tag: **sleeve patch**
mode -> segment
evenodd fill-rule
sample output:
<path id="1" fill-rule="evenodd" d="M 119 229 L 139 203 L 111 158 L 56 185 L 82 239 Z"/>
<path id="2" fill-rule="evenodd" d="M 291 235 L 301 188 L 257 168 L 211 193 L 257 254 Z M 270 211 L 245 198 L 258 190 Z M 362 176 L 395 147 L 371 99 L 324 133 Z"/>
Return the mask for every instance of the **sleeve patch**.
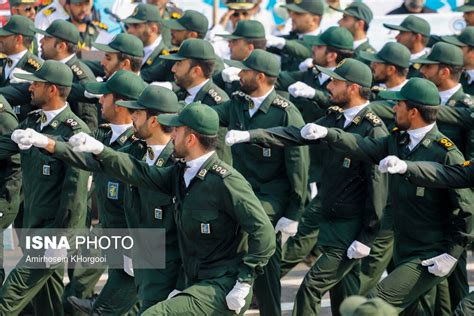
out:
<path id="1" fill-rule="evenodd" d="M 27 60 L 27 64 L 31 65 L 31 66 L 37 70 L 41 67 L 41 64 L 36 60 L 32 58 L 30 58 Z"/>

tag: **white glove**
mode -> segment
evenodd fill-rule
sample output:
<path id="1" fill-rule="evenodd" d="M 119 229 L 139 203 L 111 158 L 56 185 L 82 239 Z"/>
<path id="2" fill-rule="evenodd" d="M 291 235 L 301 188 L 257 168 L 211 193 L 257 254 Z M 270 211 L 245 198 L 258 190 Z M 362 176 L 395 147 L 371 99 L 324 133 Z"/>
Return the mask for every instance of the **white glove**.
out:
<path id="1" fill-rule="evenodd" d="M 241 283 L 237 280 L 236 283 L 231 291 L 227 294 L 226 298 L 226 302 L 229 309 L 235 311 L 236 314 L 239 314 L 241 309 L 245 306 L 245 298 L 249 295 L 251 287 L 251 285 L 247 283 Z"/>
<path id="2" fill-rule="evenodd" d="M 286 40 L 282 37 L 275 36 L 271 35 L 270 34 L 267 38 L 266 47 L 275 47 L 279 49 L 283 49 L 286 43 Z"/>
<path id="3" fill-rule="evenodd" d="M 298 81 L 288 87 L 288 92 L 294 97 L 300 97 L 310 99 L 314 98 L 315 94 L 316 94 L 316 90 L 308 85 L 300 81 Z"/>
<path id="4" fill-rule="evenodd" d="M 313 123 L 308 123 L 301 129 L 300 134 L 304 139 L 313 140 L 314 140 L 326 137 L 326 136 L 328 132 L 327 128 Z"/>
<path id="5" fill-rule="evenodd" d="M 167 298 L 167 300 L 170 299 L 179 294 L 183 292 L 176 289 L 175 289 L 171 292 L 170 292 Z"/>
<path id="6" fill-rule="evenodd" d="M 352 242 L 352 243 L 347 250 L 347 257 L 350 259 L 358 259 L 363 258 L 369 255 L 371 250 L 371 248 L 360 242 L 356 240 Z"/>
<path id="7" fill-rule="evenodd" d="M 124 263 L 123 268 L 124 266 L 124 271 L 130 276 L 134 277 L 133 264 L 132 259 L 129 257 L 125 255 L 123 255 L 123 259 Z"/>
<path id="8" fill-rule="evenodd" d="M 277 223 L 275 227 L 275 233 L 281 232 L 291 236 L 295 236 L 297 232 L 298 226 L 298 222 L 287 218 L 285 217 L 281 217 Z"/>
<path id="9" fill-rule="evenodd" d="M 222 78 L 226 83 L 230 83 L 234 81 L 239 81 L 240 79 L 239 74 L 241 71 L 241 69 L 239 68 L 233 67 L 230 67 L 223 69 L 221 73 Z"/>
<path id="10" fill-rule="evenodd" d="M 45 148 L 48 144 L 48 137 L 42 134 L 37 132 L 31 128 L 27 128 L 19 139 L 19 145 L 26 146 L 30 146 L 28 147 L 34 146 L 40 148 Z"/>
<path id="11" fill-rule="evenodd" d="M 231 146 L 237 143 L 241 143 L 250 141 L 250 133 L 247 131 L 231 130 L 226 133 L 225 140 L 225 142 L 227 146 Z"/>
<path id="12" fill-rule="evenodd" d="M 167 82 L 165 81 L 163 82 L 157 81 L 150 83 L 150 85 L 160 86 L 161 87 L 166 88 L 173 91 L 173 86 L 171 82 Z"/>
<path id="13" fill-rule="evenodd" d="M 102 143 L 91 136 L 83 132 L 73 135 L 69 140 L 69 144 L 73 147 L 73 151 L 80 152 L 88 152 L 92 153 L 96 155 L 100 154 L 104 150 L 104 146 Z"/>
<path id="14" fill-rule="evenodd" d="M 303 72 L 308 70 L 308 69 L 313 67 L 314 66 L 313 62 L 313 58 L 307 58 L 299 64 L 298 69 Z"/>
<path id="15" fill-rule="evenodd" d="M 386 157 L 379 162 L 379 168 L 378 166 L 379 171 L 383 173 L 398 174 L 402 174 L 406 173 L 407 169 L 407 163 L 396 156 L 391 155 Z"/>
<path id="16" fill-rule="evenodd" d="M 31 83 L 31 81 L 23 79 L 18 78 L 13 74 L 30 74 L 31 76 L 31 73 L 19 68 L 15 67 L 10 73 L 8 77 L 9 77 L 9 82 L 12 83 Z"/>
<path id="17" fill-rule="evenodd" d="M 57 249 L 47 248 L 44 253 L 44 257 L 49 259 L 50 260 L 46 259 L 45 262 L 47 268 L 59 264 L 57 263 L 65 262 L 65 258 L 67 257 L 67 250 L 68 249 L 64 248 Z"/>
<path id="18" fill-rule="evenodd" d="M 23 145 L 20 143 L 20 139 L 24 138 L 26 135 L 26 130 L 21 129 L 17 129 L 16 131 L 15 129 L 11 135 L 12 142 L 13 141 L 18 144 L 19 149 L 22 150 L 26 150 L 30 148 L 31 148 L 32 145 Z"/>
<path id="19" fill-rule="evenodd" d="M 439 277 L 443 277 L 449 274 L 449 273 L 455 266 L 458 260 L 446 253 L 440 255 L 423 261 L 420 263 L 424 266 L 428 266 L 428 271 L 433 274 Z"/>

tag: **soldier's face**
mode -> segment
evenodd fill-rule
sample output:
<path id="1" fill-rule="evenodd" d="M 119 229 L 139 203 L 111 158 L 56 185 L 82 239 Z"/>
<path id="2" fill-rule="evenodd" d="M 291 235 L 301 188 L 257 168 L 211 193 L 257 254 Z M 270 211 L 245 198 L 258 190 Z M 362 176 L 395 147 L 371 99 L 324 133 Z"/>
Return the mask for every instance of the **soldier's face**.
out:
<path id="1" fill-rule="evenodd" d="M 105 94 L 100 97 L 99 102 L 101 105 L 101 114 L 102 118 L 108 121 L 112 120 L 115 116 L 115 111 L 116 105 L 115 107 L 113 95 L 112 93 L 107 93 L 109 94 Z"/>
<path id="2" fill-rule="evenodd" d="M 10 55 L 14 53 L 15 51 L 15 36 L 17 35 L 11 35 L 7 36 L 0 36 L 0 52 L 6 54 L 6 55 Z"/>
<path id="3" fill-rule="evenodd" d="M 474 49 L 471 48 L 466 46 L 467 47 L 462 47 L 463 55 L 463 62 L 465 67 L 473 68 L 472 67 L 472 66 L 474 63 Z"/>
<path id="4" fill-rule="evenodd" d="M 242 20 L 249 20 L 251 17 L 248 11 L 246 10 L 234 10 L 234 12 L 230 17 L 229 19 L 234 27 L 236 27 L 237 23 Z"/>
<path id="5" fill-rule="evenodd" d="M 356 29 L 356 25 L 357 21 L 354 17 L 344 14 L 343 13 L 343 17 L 338 21 L 339 26 L 342 27 L 346 28 L 348 30 L 353 34 L 355 33 Z"/>
<path id="6" fill-rule="evenodd" d="M 191 135 L 184 126 L 180 126 L 175 128 L 172 133 L 171 136 L 174 146 L 174 150 L 176 157 L 181 158 L 185 158 L 188 154 L 188 148 L 187 146 L 189 142 L 189 137 L 190 139 Z"/>
<path id="7" fill-rule="evenodd" d="M 239 73 L 241 91 L 249 95 L 250 95 L 255 91 L 259 88 L 258 84 L 257 79 L 258 74 L 256 71 L 252 70 L 248 70 L 242 69 Z"/>
<path id="8" fill-rule="evenodd" d="M 395 38 L 396 38 L 397 42 L 405 46 L 410 50 L 411 50 L 413 46 L 413 42 L 415 37 L 415 34 L 411 32 L 400 31 Z"/>
<path id="9" fill-rule="evenodd" d="M 439 65 L 435 64 L 424 64 L 420 69 L 420 71 L 424 77 L 425 78 L 433 82 L 436 86 L 440 85 L 442 80 L 443 80 L 440 76 Z"/>
<path id="10" fill-rule="evenodd" d="M 41 50 L 42 48 L 41 57 L 45 60 L 49 60 L 54 59 L 57 57 L 58 53 L 56 47 L 56 39 L 53 37 L 48 36 L 44 36 L 41 40 Z"/>
<path id="11" fill-rule="evenodd" d="M 249 55 L 251 53 L 251 49 L 249 44 L 243 39 L 231 39 L 228 41 L 228 45 L 230 50 L 231 55 L 231 59 L 234 60 L 242 61 L 246 59 Z"/>
<path id="12" fill-rule="evenodd" d="M 179 47 L 184 40 L 188 38 L 188 35 L 190 32 L 186 30 L 171 30 L 171 41 L 173 45 Z"/>
<path id="13" fill-rule="evenodd" d="M 309 30 L 309 26 L 313 17 L 311 14 L 307 13 L 300 13 L 292 11 L 289 11 L 290 16 L 292 23 L 292 29 L 294 32 L 301 33 L 305 33 Z"/>
<path id="14" fill-rule="evenodd" d="M 467 26 L 474 26 L 474 11 L 472 12 L 465 12 L 463 13 L 463 17 L 466 22 Z"/>
<path id="15" fill-rule="evenodd" d="M 101 66 L 103 67 L 106 77 L 109 78 L 112 74 L 121 69 L 121 64 L 119 60 L 118 59 L 118 53 L 109 53 L 107 51 L 101 61 Z"/>
<path id="16" fill-rule="evenodd" d="M 132 120 L 134 128 L 135 134 L 138 138 L 145 140 L 152 136 L 152 134 L 150 131 L 151 120 L 155 119 L 157 119 L 153 117 L 147 118 L 146 110 L 134 110 L 132 113 Z"/>
<path id="17" fill-rule="evenodd" d="M 395 122 L 397 127 L 401 130 L 407 130 L 410 128 L 411 124 L 409 119 L 410 113 L 411 115 L 410 111 L 414 111 L 408 109 L 405 101 L 399 101 L 394 107 L 393 109 L 395 113 Z"/>
<path id="18" fill-rule="evenodd" d="M 151 33 L 150 29 L 147 24 L 148 23 L 136 23 L 138 24 L 132 23 L 134 24 L 127 24 L 127 33 L 128 33 L 135 36 L 139 38 L 145 46 L 148 45 L 149 40 Z"/>
<path id="19" fill-rule="evenodd" d="M 350 99 L 348 84 L 344 81 L 336 79 L 332 79 L 330 83 L 326 86 L 330 94 L 330 99 L 331 103 L 332 103 L 339 106 L 343 108 L 345 108 L 348 103 L 349 103 Z"/>
<path id="20" fill-rule="evenodd" d="M 29 87 L 29 91 L 31 95 L 31 103 L 36 106 L 40 108 L 42 108 L 48 102 L 50 97 L 48 91 L 50 87 L 48 83 L 33 81 Z"/>
<path id="21" fill-rule="evenodd" d="M 187 59 L 183 59 L 185 60 L 176 61 L 172 67 L 172 71 L 174 74 L 175 81 L 177 85 L 184 89 L 188 88 L 192 85 L 193 81 L 192 75 L 191 60 Z"/>
<path id="22" fill-rule="evenodd" d="M 36 15 L 36 6 L 32 4 L 20 4 L 16 6 L 11 8 L 11 12 L 13 16 L 14 15 L 16 14 L 24 16 L 32 20 L 34 20 Z"/>
<path id="23" fill-rule="evenodd" d="M 326 56 L 327 46 L 312 46 L 312 53 L 313 63 L 320 66 L 325 67 L 327 67 L 328 63 Z"/>
<path id="24" fill-rule="evenodd" d="M 73 4 L 73 3 L 66 5 L 66 7 L 69 12 L 70 16 L 72 20 L 78 23 L 82 23 L 85 22 L 88 17 L 90 17 L 92 10 L 92 1 L 88 0 L 86 0 L 78 4 Z"/>
<path id="25" fill-rule="evenodd" d="M 372 62 L 371 65 L 374 81 L 378 83 L 384 83 L 389 79 L 387 73 L 387 65 L 382 63 L 374 62 Z"/>

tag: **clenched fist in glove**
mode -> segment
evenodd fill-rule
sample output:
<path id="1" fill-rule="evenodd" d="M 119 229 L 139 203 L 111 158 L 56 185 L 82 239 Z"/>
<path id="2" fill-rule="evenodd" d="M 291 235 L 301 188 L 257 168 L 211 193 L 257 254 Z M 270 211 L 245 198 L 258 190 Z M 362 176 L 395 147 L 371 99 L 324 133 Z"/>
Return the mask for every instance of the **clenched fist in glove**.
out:
<path id="1" fill-rule="evenodd" d="M 350 246 L 347 251 L 347 257 L 350 259 L 358 259 L 363 258 L 369 255 L 371 248 L 362 243 L 356 240 L 355 239 Z"/>
<path id="2" fill-rule="evenodd" d="M 245 305 L 246 303 L 245 298 L 249 295 L 251 287 L 251 285 L 247 283 L 242 283 L 238 281 L 237 280 L 232 290 L 227 294 L 226 298 L 226 302 L 229 309 L 235 311 L 236 314 L 239 314 L 241 310 Z"/>
<path id="3" fill-rule="evenodd" d="M 396 156 L 391 155 L 383 159 L 379 162 L 379 168 L 378 166 L 379 171 L 383 173 L 398 174 L 402 174 L 406 173 L 407 169 L 407 163 Z"/>
<path id="4" fill-rule="evenodd" d="M 30 128 L 25 129 L 27 130 L 16 130 L 12 133 L 11 138 L 13 141 L 17 143 L 20 149 L 24 150 L 28 149 L 33 146 L 40 148 L 45 148 L 48 144 L 48 137 Z"/>
<path id="5" fill-rule="evenodd" d="M 87 152 L 92 153 L 96 155 L 100 154 L 104 149 L 104 145 L 102 143 L 91 136 L 83 132 L 73 135 L 69 140 L 69 144 L 73 147 L 73 151 L 80 152 Z"/>
<path id="6" fill-rule="evenodd" d="M 420 263 L 424 266 L 428 266 L 428 271 L 433 274 L 439 277 L 443 277 L 449 274 L 455 266 L 458 260 L 446 253 L 440 255 L 423 261 Z"/>
<path id="7" fill-rule="evenodd" d="M 300 97 L 310 99 L 314 98 L 315 94 L 316 94 L 316 90 L 310 86 L 300 81 L 298 81 L 288 87 L 288 92 L 294 97 Z"/>
<path id="8" fill-rule="evenodd" d="M 326 137 L 326 136 L 328 132 L 327 128 L 313 123 L 308 123 L 301 129 L 300 134 L 304 139 L 313 140 L 314 140 Z"/>
<path id="9" fill-rule="evenodd" d="M 231 146 L 237 143 L 249 142 L 250 138 L 250 133 L 247 131 L 229 130 L 231 131 L 228 131 L 225 137 L 225 141 L 226 145 Z"/>
<path id="10" fill-rule="evenodd" d="M 287 218 L 285 217 L 281 217 L 277 223 L 275 227 L 275 232 L 277 233 L 280 231 L 286 234 L 291 236 L 295 236 L 297 232 L 298 226 L 298 222 Z"/>

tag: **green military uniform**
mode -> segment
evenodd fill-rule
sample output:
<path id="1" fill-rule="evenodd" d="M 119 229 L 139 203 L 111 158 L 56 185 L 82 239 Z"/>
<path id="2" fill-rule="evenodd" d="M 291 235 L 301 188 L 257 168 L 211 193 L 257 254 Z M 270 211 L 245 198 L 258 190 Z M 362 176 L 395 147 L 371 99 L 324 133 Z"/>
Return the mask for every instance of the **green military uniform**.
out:
<path id="1" fill-rule="evenodd" d="M 290 34 L 282 37 L 286 40 L 284 46 L 280 49 L 276 47 L 270 47 L 266 50 L 281 56 L 281 69 L 284 71 L 297 71 L 300 63 L 304 60 L 312 56 L 311 47 L 300 38 L 300 34 L 291 31 Z M 309 13 L 314 15 L 323 16 L 324 6 L 321 1 L 306 0 L 302 0 L 282 6 L 289 10 L 299 13 Z"/>
<path id="2" fill-rule="evenodd" d="M 434 313 L 434 296 L 429 300 L 425 295 L 444 279 L 429 273 L 426 268 L 420 265 L 421 260 L 434 257 L 442 253 L 447 253 L 457 259 L 461 256 L 467 243 L 466 238 L 462 235 L 470 232 L 472 212 L 469 205 L 473 195 L 470 190 L 452 190 L 446 191 L 430 189 L 411 184 L 405 177 L 394 176 L 390 177 L 391 211 L 393 215 L 394 235 L 395 240 L 394 253 L 395 270 L 376 287 L 376 295 L 394 306 L 400 311 L 407 309 L 406 313 Z M 437 127 L 433 126 L 416 147 L 411 150 L 407 147 L 410 141 L 408 133 L 396 130 L 389 136 L 381 139 L 363 138 L 354 134 L 345 133 L 338 129 L 329 129 L 324 141 L 335 148 L 351 154 L 355 158 L 377 163 L 387 155 L 396 155 L 406 160 L 431 160 L 448 164 L 455 164 L 463 161 L 462 155 L 450 140 L 438 131 Z M 384 97 L 394 99 L 411 100 L 421 104 L 436 105 L 440 102 L 435 85 L 423 79 L 413 78 L 405 85 L 400 92 L 384 93 Z M 445 225 L 446 211 L 455 218 L 447 228 Z M 424 96 L 419 97 L 419 91 L 425 91 Z M 418 299 L 422 299 L 424 304 L 416 304 Z"/>
<path id="3" fill-rule="evenodd" d="M 103 23 L 99 21 L 88 21 L 84 23 L 88 26 L 86 26 L 86 30 L 84 32 L 80 32 L 80 40 L 78 43 L 78 48 L 81 49 L 86 48 L 91 49 L 92 47 L 92 43 L 96 40 L 99 35 L 100 32 L 103 31 L 107 32 L 108 28 L 108 26 Z M 71 23 L 71 18 L 65 20 Z"/>
<path id="4" fill-rule="evenodd" d="M 182 257 L 186 283 L 184 291 L 171 299 L 157 304 L 145 311 L 142 315 L 182 315 L 186 314 L 201 315 L 235 315 L 234 311 L 228 309 L 225 298 L 237 280 L 252 283 L 256 275 L 260 273 L 275 249 L 272 226 L 261 205 L 243 176 L 235 170 L 218 159 L 217 155 L 212 153 L 186 188 L 183 175 L 185 171 L 183 163 L 163 168 L 151 166 L 124 153 L 117 153 L 107 148 L 97 157 L 106 172 L 116 174 L 122 180 L 136 186 L 152 189 L 174 196 L 174 216 L 178 230 L 179 249 Z M 188 127 L 204 135 L 216 135 L 218 131 L 218 118 L 212 109 L 198 104 L 191 104 L 183 109 L 179 116 L 162 114 L 158 118 L 160 124 L 170 126 L 182 126 L 184 120 Z M 248 250 L 244 252 L 239 251 L 240 244 L 248 240 Z M 246 296 L 246 304 L 239 313 L 243 314 L 250 302 L 251 294 Z"/>
<path id="5" fill-rule="evenodd" d="M 283 217 L 295 221 L 299 219 L 303 210 L 306 199 L 306 192 L 309 157 L 307 147 L 293 148 L 262 147 L 244 144 L 232 146 L 233 164 L 244 176 L 250 183 L 274 226 Z M 230 129 L 245 130 L 257 128 L 267 128 L 277 126 L 302 126 L 304 122 L 297 108 L 290 102 L 280 97 L 272 90 L 252 117 L 249 110 L 253 108 L 254 104 L 250 97 L 241 91 L 234 93 L 230 101 L 213 107 L 218 112 L 221 125 Z M 262 315 L 277 315 L 281 314 L 280 305 L 280 284 L 279 277 L 281 250 L 278 240 L 276 253 L 266 267 L 264 275 L 256 279 L 255 290 Z M 252 69 L 275 78 L 279 72 L 279 64 L 271 54 L 256 48 L 244 62 L 227 60 L 228 65 L 244 69 Z M 280 234 L 276 237 L 279 241 Z"/>
<path id="6" fill-rule="evenodd" d="M 175 20 L 181 18 L 183 14 L 183 10 L 180 8 L 173 2 L 168 1 L 166 4 L 164 11 L 161 17 L 164 21 L 171 20 Z M 164 22 L 162 25 L 161 23 L 161 34 L 163 38 L 163 40 L 168 47 L 172 47 L 171 38 L 171 34 L 170 30 L 166 25 Z"/>
<path id="7" fill-rule="evenodd" d="M 20 202 L 21 180 L 20 155 L 17 154 L 0 161 L 0 208 L 1 212 L 0 221 L 0 227 L 2 230 L 0 242 L 0 284 L 3 284 L 5 277 L 5 273 L 3 269 L 3 230 L 9 227 L 14 221 L 19 210 Z M 0 135 L 11 134 L 18 124 L 18 120 L 11 107 L 3 97 L 0 97 Z"/>
<path id="8" fill-rule="evenodd" d="M 417 34 L 421 34 L 423 37 L 428 38 L 430 37 L 431 28 L 429 23 L 425 20 L 417 16 L 413 15 L 409 15 L 402 21 L 400 25 L 387 24 L 385 23 L 383 24 L 386 28 L 402 32 L 411 32 Z M 419 70 L 421 65 L 415 61 L 410 66 L 407 78 L 418 77 L 423 77 Z M 426 54 L 421 57 L 424 57 L 428 54 Z"/>
<path id="9" fill-rule="evenodd" d="M 365 62 L 364 60 L 360 58 L 360 53 L 363 52 L 370 53 L 374 53 L 376 52 L 375 48 L 371 45 L 370 44 L 368 38 L 367 41 L 366 41 L 357 47 L 354 51 L 354 58 Z"/>
<path id="10" fill-rule="evenodd" d="M 10 139 L 10 135 L 6 135 L 1 138 L 0 145 L 0 157 L 5 158 L 20 152 L 22 163 L 23 187 L 25 199 L 25 205 L 24 228 L 85 228 L 88 173 L 66 165 L 59 160 L 45 154 L 37 148 L 32 148 L 20 151 L 17 145 Z M 41 269 L 35 269 L 19 266 L 10 273 L 0 292 L 0 309 L 2 314 L 17 315 L 33 298 L 36 313 L 44 315 L 62 315 L 63 309 L 61 302 L 61 296 L 63 289 L 61 268 Z M 87 127 L 67 106 L 48 123 L 41 132 L 67 140 L 74 134 L 82 131 L 89 132 Z M 24 74 L 15 74 L 22 79 L 36 81 L 46 81 L 57 85 L 72 86 L 72 73 L 67 67 L 56 61 L 46 61 L 41 68 L 32 75 Z M 44 114 L 39 110 L 30 114 L 20 125 L 20 129 L 31 128 L 39 132 Z"/>

